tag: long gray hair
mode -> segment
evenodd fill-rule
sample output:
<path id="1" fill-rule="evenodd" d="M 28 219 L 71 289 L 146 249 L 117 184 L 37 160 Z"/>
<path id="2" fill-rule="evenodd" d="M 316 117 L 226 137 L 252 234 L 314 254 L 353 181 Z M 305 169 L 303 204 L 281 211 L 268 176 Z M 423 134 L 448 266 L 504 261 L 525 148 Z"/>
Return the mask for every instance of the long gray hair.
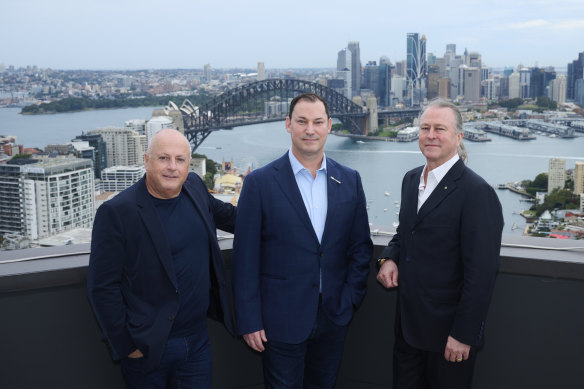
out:
<path id="1" fill-rule="evenodd" d="M 455 118 L 455 130 L 456 134 L 463 133 L 463 121 L 461 113 L 457 106 L 451 102 L 447 100 L 441 98 L 437 98 L 430 101 L 420 112 L 419 119 L 421 118 L 428 108 L 432 107 L 443 108 L 447 108 L 451 110 L 454 114 Z M 462 139 L 458 148 L 458 154 L 465 164 L 468 158 Z"/>

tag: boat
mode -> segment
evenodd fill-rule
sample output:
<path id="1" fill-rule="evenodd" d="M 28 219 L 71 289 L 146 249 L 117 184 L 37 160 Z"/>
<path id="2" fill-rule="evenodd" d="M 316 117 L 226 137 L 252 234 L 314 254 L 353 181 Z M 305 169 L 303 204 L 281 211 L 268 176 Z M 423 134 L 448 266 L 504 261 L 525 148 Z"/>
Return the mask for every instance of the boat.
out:
<path id="1" fill-rule="evenodd" d="M 386 212 L 387 212 L 387 208 L 384 208 L 383 211 Z"/>
<path id="2" fill-rule="evenodd" d="M 398 227 L 399 225 L 399 223 L 395 221 L 392 223 L 393 227 Z"/>
<path id="3" fill-rule="evenodd" d="M 512 227 L 510 228 L 513 230 L 518 229 L 519 228 L 516 223 L 513 223 Z"/>
<path id="4" fill-rule="evenodd" d="M 390 196 L 390 193 L 388 192 L 384 192 L 385 197 L 386 196 Z"/>

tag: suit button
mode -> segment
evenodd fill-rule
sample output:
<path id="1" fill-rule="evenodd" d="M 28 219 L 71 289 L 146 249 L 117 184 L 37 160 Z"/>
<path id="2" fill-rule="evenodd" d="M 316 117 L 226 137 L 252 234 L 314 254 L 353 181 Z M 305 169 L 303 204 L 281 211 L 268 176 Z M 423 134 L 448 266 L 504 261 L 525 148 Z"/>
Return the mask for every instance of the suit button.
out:
<path id="1" fill-rule="evenodd" d="M 317 287 L 318 289 L 318 284 L 312 284 L 312 287 L 316 289 Z"/>
<path id="2" fill-rule="evenodd" d="M 177 288 L 175 291 L 176 294 L 179 294 L 179 290 Z"/>
<path id="3" fill-rule="evenodd" d="M 169 317 L 169 321 L 173 321 L 175 317 L 175 316 L 171 314 Z"/>
<path id="4" fill-rule="evenodd" d="M 411 234 L 414 235 L 415 235 L 416 231 L 414 230 L 412 230 Z"/>
<path id="5" fill-rule="evenodd" d="M 325 255 L 323 254 L 325 253 L 321 252 L 319 254 L 321 258 Z"/>

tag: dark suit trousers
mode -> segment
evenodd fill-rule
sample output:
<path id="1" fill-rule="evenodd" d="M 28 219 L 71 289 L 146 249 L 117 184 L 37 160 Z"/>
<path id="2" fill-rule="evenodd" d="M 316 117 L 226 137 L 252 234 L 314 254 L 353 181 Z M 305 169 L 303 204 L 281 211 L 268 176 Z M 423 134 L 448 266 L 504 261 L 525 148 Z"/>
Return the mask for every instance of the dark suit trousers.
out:
<path id="1" fill-rule="evenodd" d="M 331 321 L 323 311 L 319 302 L 318 313 L 312 331 L 307 340 L 299 344 L 291 344 L 270 340 L 268 335 L 268 342 L 264 343 L 266 350 L 262 353 L 263 359 L 265 389 L 333 389 L 341 362 L 344 342 L 348 326 L 340 326 Z"/>
<path id="2" fill-rule="evenodd" d="M 444 351 L 434 352 L 418 349 L 409 345 L 404 338 L 401 327 L 401 321 L 398 314 L 396 321 L 396 332 L 393 356 L 393 389 L 466 389 L 471 387 L 473 371 L 477 352 L 472 346 L 468 360 L 460 362 L 449 362 L 444 357 Z"/>

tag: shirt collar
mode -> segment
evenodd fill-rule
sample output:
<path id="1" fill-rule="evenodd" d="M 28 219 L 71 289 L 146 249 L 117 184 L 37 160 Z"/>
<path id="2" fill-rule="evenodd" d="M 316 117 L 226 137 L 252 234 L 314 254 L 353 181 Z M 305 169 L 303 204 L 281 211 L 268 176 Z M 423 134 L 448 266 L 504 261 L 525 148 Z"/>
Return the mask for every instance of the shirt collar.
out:
<path id="1" fill-rule="evenodd" d="M 296 175 L 301 171 L 306 169 L 307 170 L 293 154 L 291 149 L 289 149 L 288 155 L 294 175 Z M 326 173 L 326 156 L 327 155 L 323 154 L 323 159 L 321 165 L 321 167 L 316 171 L 324 170 Z"/>
<path id="2" fill-rule="evenodd" d="M 444 177 L 452 167 L 460 158 L 457 152 L 453 157 L 441 165 L 434 169 L 428 172 L 428 176 L 433 175 L 436 180 L 436 183 L 439 183 Z M 424 185 L 424 173 L 427 169 L 428 165 L 426 164 L 422 172 L 420 180 L 420 186 L 423 187 Z"/>

